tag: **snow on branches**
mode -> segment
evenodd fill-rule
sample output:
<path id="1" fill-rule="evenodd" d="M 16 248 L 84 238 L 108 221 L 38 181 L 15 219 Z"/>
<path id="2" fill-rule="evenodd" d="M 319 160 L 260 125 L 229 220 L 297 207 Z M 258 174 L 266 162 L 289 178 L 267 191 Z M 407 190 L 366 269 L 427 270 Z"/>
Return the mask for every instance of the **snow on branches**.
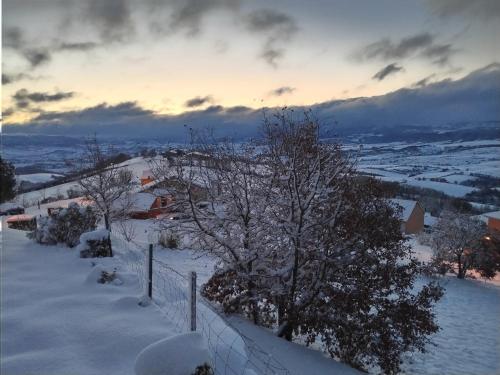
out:
<path id="1" fill-rule="evenodd" d="M 420 268 L 402 237 L 399 220 L 380 185 L 372 179 L 360 179 L 353 173 L 354 161 L 342 152 L 339 143 L 320 143 L 318 122 L 308 113 L 298 117 L 291 111 L 285 110 L 264 122 L 262 142 L 242 145 L 216 141 L 205 135 L 193 137 L 193 148 L 156 166 L 157 179 L 163 181 L 175 197 L 175 209 L 186 214 L 186 220 L 175 224 L 176 230 L 197 240 L 201 248 L 218 257 L 220 263 L 215 273 L 203 288 L 203 295 L 219 305 L 228 313 L 241 313 L 258 324 L 275 328 L 278 335 L 290 340 L 299 336 L 311 344 L 320 338 L 329 354 L 363 370 L 376 364 L 386 373 L 398 372 L 402 352 L 413 350 L 423 350 L 430 334 L 438 330 L 431 307 L 441 296 L 441 288 L 431 283 L 418 290 L 414 290 L 414 282 Z M 173 222 L 165 219 L 164 225 L 172 228 Z"/>

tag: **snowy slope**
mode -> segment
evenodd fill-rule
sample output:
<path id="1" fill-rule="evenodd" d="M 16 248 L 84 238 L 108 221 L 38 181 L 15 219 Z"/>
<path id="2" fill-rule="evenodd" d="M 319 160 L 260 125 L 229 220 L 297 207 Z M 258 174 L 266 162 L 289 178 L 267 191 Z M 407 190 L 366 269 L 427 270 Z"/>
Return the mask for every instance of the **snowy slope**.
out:
<path id="1" fill-rule="evenodd" d="M 436 307 L 437 321 L 442 330 L 433 336 L 433 345 L 429 346 L 427 353 L 410 355 L 403 366 L 405 375 L 500 375 L 500 288 L 471 280 L 460 280 L 455 277 L 447 277 L 440 280 L 445 288 L 445 294 Z"/>
<path id="2" fill-rule="evenodd" d="M 55 246 L 43 246 L 35 244 L 26 238 L 24 232 L 4 228 L 2 258 L 1 373 L 10 375 L 43 374 L 60 374 L 91 375 L 95 374 L 122 375 L 133 374 L 135 358 L 147 346 L 157 341 L 177 334 L 174 322 L 178 317 L 165 313 L 152 303 L 146 307 L 139 306 L 141 292 L 136 274 L 127 272 L 118 257 L 111 259 L 79 259 L 75 249 Z M 257 338 L 262 337 L 265 342 L 257 342 L 265 348 L 272 348 L 273 356 L 286 359 L 286 353 L 293 353 L 297 358 L 287 366 L 290 375 L 304 375 L 303 369 L 310 368 L 312 374 L 333 373 L 340 375 L 353 375 L 359 373 L 348 366 L 323 357 L 320 353 L 278 338 L 258 327 L 251 325 L 245 332 Z M 163 259 L 178 270 L 199 269 L 202 281 L 209 275 L 206 258 L 202 258 L 189 251 L 165 251 Z M 206 316 L 210 324 L 215 326 L 213 333 L 222 334 L 230 338 L 231 347 L 244 352 L 245 348 L 237 349 L 239 345 L 230 327 L 217 327 L 226 323 L 220 319 L 214 319 L 210 309 L 199 309 L 200 324 Z M 113 271 L 116 267 L 120 283 L 104 285 L 97 283 L 101 270 Z M 229 360 L 231 366 L 242 359 L 235 358 L 235 352 L 219 347 L 218 361 Z M 295 367 L 301 361 L 303 366 Z"/>
<path id="3" fill-rule="evenodd" d="M 75 182 L 69 182 L 59 185 L 43 189 L 20 194 L 16 197 L 16 201 L 27 206 L 35 205 L 38 201 L 48 197 L 56 197 L 60 195 L 66 196 L 67 191 L 69 188 L 78 190 L 78 184 Z M 131 170 L 135 182 L 139 183 L 143 171 L 149 168 L 150 158 L 136 157 L 138 158 L 133 158 L 117 165 L 120 167 L 124 167 Z"/>
<path id="4" fill-rule="evenodd" d="M 3 230 L 1 286 L 2 290 L 1 343 L 2 350 L 1 373 L 10 375 L 49 374 L 99 375 L 103 374 L 132 375 L 135 357 L 145 346 L 173 334 L 172 328 L 154 306 L 139 307 L 137 297 L 140 293 L 135 275 L 128 273 L 119 274 L 124 285 L 103 285 L 96 282 L 98 276 L 89 261 L 77 258 L 75 251 L 60 247 L 36 245 L 26 239 L 22 231 Z M 112 271 L 117 265 L 114 260 L 98 260 L 105 269 Z"/>
<path id="5" fill-rule="evenodd" d="M 55 178 L 63 176 L 59 174 L 47 173 L 33 173 L 35 174 L 30 174 L 16 175 L 16 181 L 18 182 L 25 181 L 33 183 L 42 183 L 50 181 Z"/>

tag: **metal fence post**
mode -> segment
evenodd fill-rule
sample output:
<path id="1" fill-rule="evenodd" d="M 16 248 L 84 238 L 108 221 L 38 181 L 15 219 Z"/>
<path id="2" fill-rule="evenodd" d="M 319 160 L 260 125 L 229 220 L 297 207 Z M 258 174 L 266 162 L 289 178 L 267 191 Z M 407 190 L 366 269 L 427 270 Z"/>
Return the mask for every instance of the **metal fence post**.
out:
<path id="1" fill-rule="evenodd" d="M 148 294 L 149 298 L 152 298 L 152 292 L 153 272 L 153 244 L 149 244 L 148 259 Z"/>
<path id="2" fill-rule="evenodd" d="M 191 270 L 190 285 L 190 327 L 191 331 L 196 331 L 196 281 L 197 277 L 196 272 L 192 271 Z"/>

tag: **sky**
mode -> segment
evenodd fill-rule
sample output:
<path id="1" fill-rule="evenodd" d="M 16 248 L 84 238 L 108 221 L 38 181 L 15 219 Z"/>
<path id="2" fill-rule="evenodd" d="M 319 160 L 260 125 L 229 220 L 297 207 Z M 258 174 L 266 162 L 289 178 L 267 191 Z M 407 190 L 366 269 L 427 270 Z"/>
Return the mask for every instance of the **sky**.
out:
<path id="1" fill-rule="evenodd" d="M 308 106 L 343 99 L 381 96 L 403 89 L 422 89 L 430 85 L 460 80 L 475 72 L 500 61 L 500 0 L 278 0 L 272 1 L 252 0 L 2 0 L 2 101 L 3 123 L 20 126 L 79 118 L 80 114 L 93 113 L 92 122 L 106 121 L 110 109 L 124 113 L 132 109 L 148 116 L 189 118 L 190 113 L 207 113 L 224 108 L 227 112 L 279 106 Z"/>

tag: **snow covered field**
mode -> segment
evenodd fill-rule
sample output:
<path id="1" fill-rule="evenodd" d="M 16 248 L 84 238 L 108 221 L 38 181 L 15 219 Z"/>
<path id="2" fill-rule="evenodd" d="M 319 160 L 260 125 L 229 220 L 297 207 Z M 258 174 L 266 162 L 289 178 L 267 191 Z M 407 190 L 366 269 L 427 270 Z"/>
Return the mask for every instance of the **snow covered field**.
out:
<path id="1" fill-rule="evenodd" d="M 500 288 L 480 281 L 460 280 L 454 277 L 446 277 L 439 280 L 445 288 L 445 293 L 441 301 L 437 303 L 436 312 L 437 320 L 441 330 L 433 338 L 433 343 L 425 354 L 417 353 L 407 359 L 407 364 L 403 366 L 406 374 L 425 375 L 500 375 Z"/>
<path id="2" fill-rule="evenodd" d="M 45 374 L 96 374 L 133 374 L 134 360 L 139 351 L 149 344 L 173 334 L 173 328 L 162 316 L 153 305 L 146 307 L 138 306 L 139 287 L 136 276 L 121 269 L 114 259 L 102 259 L 98 261 L 101 267 L 110 271 L 117 266 L 123 285 L 97 284 L 98 268 L 91 267 L 91 261 L 78 258 L 76 252 L 63 247 L 37 245 L 28 240 L 23 231 L 3 230 L 1 279 L 2 290 L 1 343 L 1 373 L 10 375 Z"/>
<path id="3" fill-rule="evenodd" d="M 500 139 L 460 142 L 424 142 L 406 143 L 400 142 L 372 144 L 365 144 L 360 150 L 358 145 L 346 144 L 344 149 L 359 153 L 358 169 L 364 172 L 381 176 L 386 180 L 395 181 L 414 186 L 426 187 L 440 191 L 456 197 L 461 197 L 475 189 L 462 184 L 466 181 L 475 179 L 474 174 L 479 174 L 496 177 L 500 177 Z M 64 171 L 66 167 L 64 161 L 73 157 L 83 150 L 83 145 L 61 146 L 45 146 L 39 145 L 35 147 L 23 145 L 11 145 L 5 149 L 5 158 L 13 162 L 18 167 L 33 165 L 41 165 L 45 170 Z M 170 144 L 156 142 L 142 143 L 128 141 L 116 146 L 117 151 L 124 151 L 131 154 L 135 153 L 143 147 L 154 147 L 158 149 L 184 146 L 177 144 Z M 143 158 L 134 158 L 122 164 L 128 165 L 132 168 L 147 168 L 147 163 L 143 163 Z M 34 194 L 28 193 L 25 199 L 38 199 Z M 446 182 L 429 181 L 432 178 L 443 178 Z M 71 184 L 67 186 L 61 186 L 60 192 L 64 193 Z M 55 193 L 52 188 L 47 190 L 47 194 Z"/>
<path id="4" fill-rule="evenodd" d="M 1 259 L 2 309 L 2 341 L 1 366 L 2 374 L 133 374 L 134 360 L 138 353 L 149 344 L 178 333 L 180 317 L 166 305 L 141 307 L 137 304 L 142 293 L 137 275 L 126 268 L 119 255 L 112 259 L 87 260 L 79 258 L 76 251 L 61 247 L 37 245 L 26 238 L 24 232 L 4 229 Z M 405 374 L 484 375 L 500 375 L 500 284 L 444 277 L 439 279 L 446 289 L 445 297 L 437 304 L 436 312 L 441 331 L 435 335 L 427 353 L 408 355 L 403 366 Z M 424 157 L 400 156 L 395 165 L 390 159 L 393 151 L 376 155 L 365 154 L 360 160 L 360 170 L 378 175 L 384 179 L 433 188 L 454 196 L 462 196 L 475 188 L 459 185 L 468 179 L 474 179 L 470 171 L 459 166 L 460 158 L 451 166 L 452 156 L 446 162 L 446 167 L 440 166 L 440 157 L 447 159 L 442 153 Z M 230 317 L 230 322 L 288 368 L 291 375 L 354 374 L 359 373 L 344 365 L 327 358 L 319 352 L 276 338 L 269 332 L 236 317 Z M 215 259 L 200 254 L 191 249 L 171 250 L 157 248 L 155 258 L 184 275 L 193 270 L 197 272 L 199 282 L 203 283 L 212 275 Z M 157 240 L 154 220 L 131 220 L 136 230 L 136 240 L 144 247 Z M 43 196 L 57 196 L 76 183 L 67 184 L 24 194 L 17 200 L 34 203 Z M 499 157 L 492 151 L 500 149 L 500 142 L 497 148 L 488 146 L 475 162 L 477 170 L 486 171 L 481 166 L 490 165 L 494 173 L 500 167 L 491 161 Z M 136 180 L 148 166 L 148 161 L 139 156 L 121 164 L 132 170 Z M 100 270 L 113 271 L 116 267 L 120 281 L 116 284 L 97 284 Z M 420 260 L 427 261 L 430 256 L 429 249 L 412 240 L 412 244 Z M 33 215 L 46 214 L 47 203 L 39 209 L 35 206 L 27 208 L 26 212 Z M 439 176 L 449 182 L 429 181 Z M 447 146 L 442 148 L 429 147 L 446 152 Z M 217 324 L 225 330 L 221 319 Z M 66 205 L 70 200 L 58 202 Z"/>
<path id="5" fill-rule="evenodd" d="M 23 231 L 3 230 L 2 255 L 2 374 L 133 374 L 134 359 L 143 348 L 156 341 L 176 334 L 176 328 L 155 305 L 141 307 L 137 304 L 141 293 L 137 276 L 125 269 L 119 258 L 91 260 L 80 259 L 74 250 L 63 247 L 37 245 L 27 239 Z M 446 294 L 437 306 L 437 317 L 442 330 L 433 337 L 434 344 L 427 353 L 408 356 L 404 366 L 405 374 L 484 375 L 500 374 L 500 288 L 483 282 L 445 277 L 440 279 L 446 289 Z M 321 353 L 276 338 L 270 333 L 234 316 L 230 321 L 242 331 L 289 368 L 291 374 L 321 375 L 326 373 L 347 374 L 358 372 L 325 357 Z M 158 249 L 155 256 L 181 272 L 197 271 L 201 281 L 206 280 L 212 272 L 213 260 L 189 250 L 174 250 Z M 105 269 L 111 271 L 116 267 L 121 285 L 97 284 L 98 270 Z M 151 228 L 149 221 L 136 221 L 143 224 L 138 229 L 143 240 L 147 241 L 147 228 Z M 427 257 L 426 249 L 413 242 L 423 260 Z"/>
<path id="6" fill-rule="evenodd" d="M 1 273 L 2 300 L 1 333 L 1 373 L 12 375 L 64 374 L 85 375 L 110 374 L 122 375 L 133 374 L 136 356 L 148 345 L 179 333 L 175 323 L 179 317 L 164 312 L 168 305 L 160 307 L 152 304 L 145 307 L 138 306 L 142 293 L 136 274 L 127 270 L 119 255 L 111 259 L 80 259 L 75 250 L 59 246 L 40 246 L 27 239 L 24 232 L 4 228 L 2 234 Z M 317 351 L 278 338 L 258 327 L 249 325 L 244 332 L 254 339 L 267 338 L 261 343 L 272 356 L 288 364 L 289 375 L 320 375 L 327 373 L 346 375 L 360 374 L 356 370 L 325 357 Z M 209 276 L 213 262 L 190 251 L 164 251 L 157 253 L 162 260 L 181 271 L 197 269 L 203 281 Z M 97 283 L 101 270 L 111 271 L 117 269 L 119 282 L 108 284 Z M 238 349 L 238 344 L 231 329 L 225 326 L 213 331 L 231 338 L 230 344 Z M 233 367 L 236 361 L 234 352 L 219 348 L 224 355 L 217 360 L 228 360 Z M 199 313 L 210 317 L 210 323 L 215 326 L 225 324 L 207 309 Z M 247 375 L 255 374 L 248 370 Z"/>
<path id="7" fill-rule="evenodd" d="M 367 145 L 359 151 L 358 170 L 365 173 L 377 176 L 386 181 L 393 181 L 412 186 L 434 189 L 455 197 L 461 197 L 477 189 L 462 184 L 468 180 L 475 180 L 477 175 L 500 177 L 500 141 L 496 140 L 491 141 L 416 143 L 412 144 L 400 143 L 378 144 Z M 347 149 L 356 150 L 352 146 Z M 431 181 L 437 178 L 441 181 Z"/>
<path id="8" fill-rule="evenodd" d="M 16 175 L 16 180 L 18 183 L 24 181 L 29 182 L 34 184 L 47 182 L 50 181 L 55 178 L 60 177 L 63 175 L 51 173 L 33 173 L 35 174 L 30 174 Z"/>
<path id="9" fill-rule="evenodd" d="M 77 182 L 70 182 L 40 190 L 37 190 L 20 194 L 16 198 L 17 202 L 25 206 L 35 205 L 36 202 L 48 197 L 57 197 L 61 195 L 66 196 L 67 190 L 70 189 L 78 190 L 79 188 Z M 117 166 L 125 167 L 132 171 L 134 178 L 134 182 L 138 183 L 141 175 L 143 171 L 149 168 L 148 159 L 141 157 L 136 157 L 121 163 Z"/>

